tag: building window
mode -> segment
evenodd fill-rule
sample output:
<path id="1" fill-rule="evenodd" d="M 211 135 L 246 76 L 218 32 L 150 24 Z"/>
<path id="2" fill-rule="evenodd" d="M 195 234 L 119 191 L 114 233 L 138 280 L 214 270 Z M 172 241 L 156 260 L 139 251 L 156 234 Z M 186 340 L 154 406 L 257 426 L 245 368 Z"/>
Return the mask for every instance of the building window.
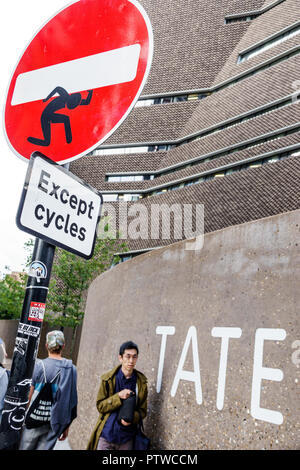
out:
<path id="1" fill-rule="evenodd" d="M 128 201 L 136 201 L 142 198 L 142 195 L 140 194 L 131 194 L 123 193 L 125 194 L 113 193 L 109 194 L 105 193 L 107 194 L 103 194 L 103 201 L 105 202 L 109 202 Z"/>
<path id="2" fill-rule="evenodd" d="M 188 101 L 191 101 L 198 100 L 198 94 L 189 94 L 187 98 Z"/>
<path id="3" fill-rule="evenodd" d="M 148 152 L 166 151 L 171 149 L 174 146 L 166 144 L 162 144 L 160 145 L 152 145 L 148 146 Z"/>
<path id="4" fill-rule="evenodd" d="M 300 32 L 300 25 L 294 27 L 290 27 L 290 29 L 279 34 L 272 38 L 266 40 L 261 44 L 255 46 L 246 52 L 239 55 L 238 59 L 238 63 L 241 63 L 252 58 L 261 53 L 271 48 L 276 46 L 285 41 L 299 34 Z"/>
<path id="5" fill-rule="evenodd" d="M 103 201 L 106 202 L 114 202 L 118 201 L 118 194 L 103 194 Z"/>
<path id="6" fill-rule="evenodd" d="M 132 147 L 122 147 L 116 148 L 118 147 L 112 148 L 102 148 L 96 149 L 92 151 L 92 155 L 96 156 L 109 155 L 116 155 L 121 154 L 121 155 L 125 154 L 142 153 L 148 152 L 148 146 L 136 146 Z"/>
<path id="7" fill-rule="evenodd" d="M 90 154 L 94 156 L 109 155 L 120 155 L 140 153 L 155 152 L 161 151 L 165 151 L 169 150 L 174 147 L 174 145 L 164 144 L 157 145 L 139 146 L 112 148 L 102 148 L 96 149 Z"/>
<path id="8" fill-rule="evenodd" d="M 242 16 L 229 18 L 225 18 L 225 24 L 230 24 L 243 22 L 247 22 L 251 21 L 257 17 L 259 15 L 257 14 L 253 14 L 255 15 Z"/>
<path id="9" fill-rule="evenodd" d="M 234 165 L 230 168 L 224 169 L 223 171 L 217 170 L 214 172 L 212 171 L 202 176 L 193 177 L 186 181 L 170 185 L 165 188 L 159 188 L 150 192 L 141 194 L 133 194 L 119 193 L 103 194 L 103 198 L 104 202 L 132 201 L 136 201 L 142 198 L 146 198 L 164 193 L 164 192 L 176 190 L 192 185 L 197 184 L 227 176 L 240 171 L 246 171 L 250 169 L 261 167 L 263 165 L 276 162 L 290 157 L 300 156 L 299 150 L 291 152 L 283 152 L 279 154 L 270 156 L 241 164 L 239 165 Z"/>
<path id="10" fill-rule="evenodd" d="M 150 106 L 154 104 L 154 99 L 148 99 L 144 100 L 138 100 L 135 105 L 135 107 L 143 107 Z"/>
<path id="11" fill-rule="evenodd" d="M 154 175 L 148 174 L 146 175 L 120 175 L 106 176 L 105 181 L 106 179 L 106 182 L 114 183 L 133 182 L 137 182 L 146 180 L 150 180 L 154 179 Z"/>
<path id="12" fill-rule="evenodd" d="M 124 199 L 122 200 L 127 201 L 136 201 L 140 199 L 140 195 L 136 194 L 124 194 Z"/>
<path id="13" fill-rule="evenodd" d="M 151 99 L 142 99 L 138 100 L 135 106 L 136 107 L 141 107 L 160 104 L 165 104 L 183 102 L 203 99 L 211 94 L 211 92 L 198 92 L 200 93 L 186 94 L 179 95 L 163 96 Z"/>

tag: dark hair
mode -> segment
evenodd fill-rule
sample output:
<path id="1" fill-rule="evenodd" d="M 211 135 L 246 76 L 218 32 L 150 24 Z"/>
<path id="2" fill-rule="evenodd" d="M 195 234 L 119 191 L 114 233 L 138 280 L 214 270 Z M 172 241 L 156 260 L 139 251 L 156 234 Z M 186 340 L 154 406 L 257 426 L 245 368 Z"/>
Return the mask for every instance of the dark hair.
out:
<path id="1" fill-rule="evenodd" d="M 47 348 L 50 353 L 58 354 L 61 353 L 61 352 L 63 348 L 63 346 L 58 345 L 51 348 L 50 347 L 46 345 Z"/>
<path id="2" fill-rule="evenodd" d="M 134 343 L 131 341 L 126 341 L 128 342 L 124 342 L 120 347 L 119 351 L 119 355 L 123 356 L 124 353 L 126 349 L 136 349 L 138 355 L 139 353 L 138 346 Z"/>

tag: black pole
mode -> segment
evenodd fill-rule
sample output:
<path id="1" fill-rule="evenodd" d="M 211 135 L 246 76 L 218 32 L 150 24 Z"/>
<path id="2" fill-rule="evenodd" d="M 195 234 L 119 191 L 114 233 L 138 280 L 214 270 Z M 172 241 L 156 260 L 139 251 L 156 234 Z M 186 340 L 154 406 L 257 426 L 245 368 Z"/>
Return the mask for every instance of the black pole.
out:
<path id="1" fill-rule="evenodd" d="M 44 305 L 47 297 L 53 261 L 55 250 L 54 246 L 36 237 L 32 258 L 31 269 L 29 273 L 22 311 L 17 333 L 8 387 L 5 398 L 0 429 L 0 450 L 14 450 L 18 448 L 23 422 L 24 424 L 25 415 L 35 362 L 38 350 L 41 330 L 43 322 Z"/>
<path id="2" fill-rule="evenodd" d="M 62 166 L 68 170 L 69 170 L 70 164 L 71 163 L 67 163 L 63 165 Z M 60 329 L 60 331 L 64 332 L 64 326 L 61 326 Z M 65 315 L 64 311 L 62 315 L 65 316 Z"/>

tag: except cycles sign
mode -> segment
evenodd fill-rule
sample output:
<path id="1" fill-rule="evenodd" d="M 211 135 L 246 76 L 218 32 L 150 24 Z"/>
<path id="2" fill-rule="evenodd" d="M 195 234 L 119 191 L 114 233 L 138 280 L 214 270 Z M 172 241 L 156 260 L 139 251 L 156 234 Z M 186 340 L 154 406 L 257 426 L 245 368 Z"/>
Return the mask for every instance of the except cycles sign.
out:
<path id="1" fill-rule="evenodd" d="M 87 259 L 91 258 L 94 246 L 97 226 L 99 222 L 102 200 L 102 196 L 94 189 L 82 181 L 64 168 L 54 163 L 37 151 L 30 160 L 17 217 L 17 224 L 20 229 L 41 238 L 54 245 L 63 248 Z"/>
<path id="2" fill-rule="evenodd" d="M 152 29 L 148 16 L 137 0 L 76 0 L 57 14 L 45 24 L 35 36 L 24 52 L 13 73 L 7 95 L 4 120 L 7 139 L 13 151 L 21 158 L 29 159 L 33 152 L 40 151 L 56 162 L 64 163 L 69 162 L 84 155 L 96 147 L 111 135 L 127 116 L 141 93 L 150 69 L 153 51 Z"/>

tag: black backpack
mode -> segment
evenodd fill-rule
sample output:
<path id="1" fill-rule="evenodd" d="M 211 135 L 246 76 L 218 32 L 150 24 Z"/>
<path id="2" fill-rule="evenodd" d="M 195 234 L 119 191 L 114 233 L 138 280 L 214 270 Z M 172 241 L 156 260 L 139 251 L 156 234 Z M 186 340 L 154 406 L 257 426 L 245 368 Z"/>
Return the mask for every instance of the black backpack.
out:
<path id="1" fill-rule="evenodd" d="M 45 367 L 43 361 L 41 361 L 42 363 L 44 374 L 44 383 L 41 388 L 36 395 L 32 397 L 32 400 L 26 415 L 25 424 L 28 429 L 37 428 L 51 422 L 51 409 L 53 402 L 53 397 L 52 384 L 60 374 L 60 370 L 51 381 L 52 382 L 47 382 Z"/>

